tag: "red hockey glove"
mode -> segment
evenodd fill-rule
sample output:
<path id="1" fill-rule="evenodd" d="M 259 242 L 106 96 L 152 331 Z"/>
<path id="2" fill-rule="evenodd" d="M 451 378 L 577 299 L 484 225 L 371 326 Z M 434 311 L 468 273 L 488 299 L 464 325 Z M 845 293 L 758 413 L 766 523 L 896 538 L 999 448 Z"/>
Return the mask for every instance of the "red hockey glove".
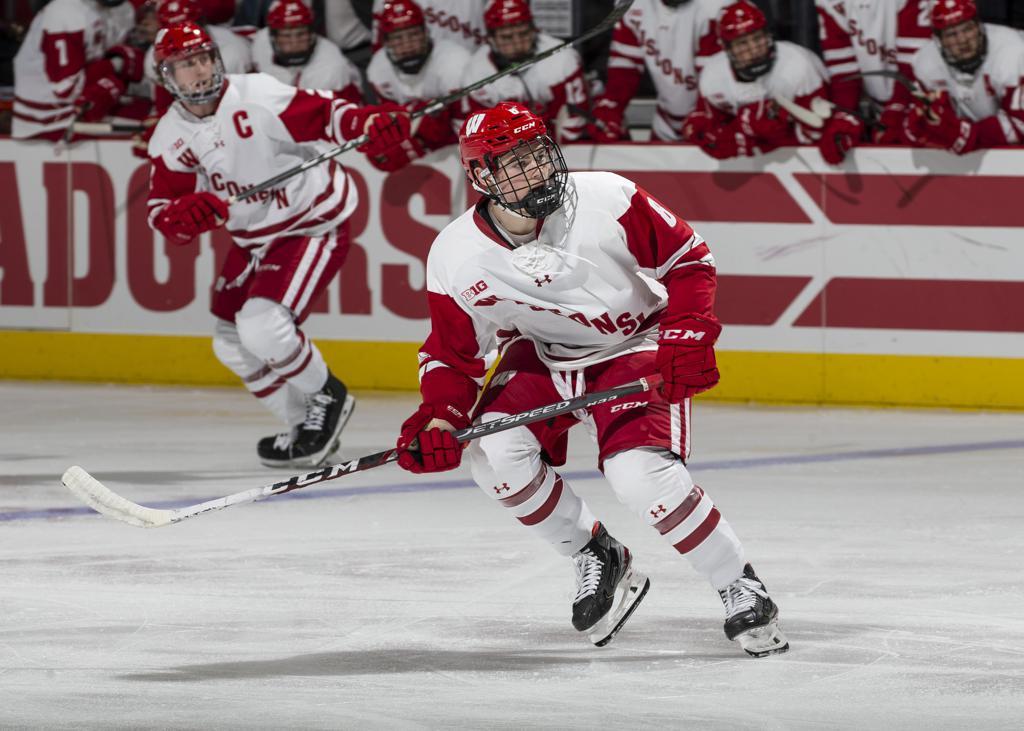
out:
<path id="1" fill-rule="evenodd" d="M 687 116 L 683 124 L 681 131 L 681 135 L 684 140 L 696 144 L 701 144 L 705 137 L 714 129 L 715 125 L 711 117 L 704 113 L 697 111 Z"/>
<path id="2" fill-rule="evenodd" d="M 846 155 L 858 142 L 863 131 L 863 123 L 857 118 L 847 113 L 837 110 L 828 120 L 822 132 L 822 136 L 818 143 L 819 150 L 824 160 L 831 165 L 839 165 L 844 160 Z"/>
<path id="3" fill-rule="evenodd" d="M 915 103 L 912 111 L 913 121 L 908 123 L 908 131 L 919 139 L 919 144 L 946 149 L 957 154 L 963 154 L 975 149 L 977 133 L 973 124 L 968 120 L 959 117 L 947 92 L 943 91 L 933 95 L 932 104 Z"/>
<path id="4" fill-rule="evenodd" d="M 789 115 L 770 100 L 763 100 L 760 102 L 744 106 L 738 111 L 737 118 L 740 129 L 745 135 L 758 141 L 763 141 L 770 144 L 779 145 L 792 135 Z"/>
<path id="5" fill-rule="evenodd" d="M 155 219 L 153 226 L 174 243 L 187 243 L 202 233 L 218 228 L 225 223 L 228 217 L 228 204 L 210 192 L 196 192 L 180 197 L 165 206 Z"/>
<path id="6" fill-rule="evenodd" d="M 904 124 L 908 111 L 908 106 L 901 102 L 889 102 L 882 110 L 878 120 L 878 124 L 871 133 L 872 142 L 879 145 L 906 145 L 909 141 L 904 131 Z"/>
<path id="7" fill-rule="evenodd" d="M 727 127 L 706 131 L 697 142 L 705 153 L 716 159 L 726 159 L 734 157 L 740 154 L 739 145 L 737 141 L 735 131 Z"/>
<path id="8" fill-rule="evenodd" d="M 114 45 L 105 52 L 105 58 L 111 60 L 119 78 L 129 83 L 142 81 L 144 74 L 144 62 L 145 52 L 141 49 L 128 45 Z"/>
<path id="9" fill-rule="evenodd" d="M 387 154 L 390 150 L 409 138 L 411 127 L 408 111 L 400 105 L 392 103 L 386 103 L 381 105 L 357 107 L 346 111 L 342 116 L 340 122 L 340 134 L 346 140 L 356 139 L 364 134 L 369 135 L 369 140 L 356 149 L 370 157 Z"/>
<path id="10" fill-rule="evenodd" d="M 591 112 L 593 120 L 587 124 L 586 131 L 591 140 L 597 143 L 609 143 L 629 139 L 629 135 L 626 129 L 624 121 L 624 110 L 621 104 L 609 98 L 601 98 L 596 101 Z"/>
<path id="11" fill-rule="evenodd" d="M 456 440 L 453 433 L 439 427 L 424 429 L 435 418 L 441 419 L 451 424 L 456 430 L 467 427 L 470 421 L 462 413 L 450 406 L 440 406 L 423 403 L 412 416 L 403 423 L 396 447 L 399 451 L 398 463 L 401 468 L 416 474 L 447 471 L 458 467 L 461 461 L 463 445 Z M 409 448 L 413 441 L 418 439 L 418 447 L 415 451 Z"/>
<path id="12" fill-rule="evenodd" d="M 125 88 L 124 82 L 117 78 L 103 76 L 86 85 L 81 93 L 75 100 L 74 105 L 82 122 L 97 122 L 108 116 L 115 107 Z"/>
<path id="13" fill-rule="evenodd" d="M 715 319 L 691 313 L 677 316 L 664 316 L 660 328 L 656 364 L 663 378 L 661 390 L 666 399 L 673 403 L 677 403 L 709 389 L 718 383 L 719 378 L 713 346 L 722 328 Z"/>
<path id="14" fill-rule="evenodd" d="M 403 141 L 397 146 L 389 148 L 385 153 L 367 157 L 370 163 L 379 170 L 386 172 L 394 172 L 403 168 L 426 153 L 424 147 L 416 137 L 412 137 Z"/>

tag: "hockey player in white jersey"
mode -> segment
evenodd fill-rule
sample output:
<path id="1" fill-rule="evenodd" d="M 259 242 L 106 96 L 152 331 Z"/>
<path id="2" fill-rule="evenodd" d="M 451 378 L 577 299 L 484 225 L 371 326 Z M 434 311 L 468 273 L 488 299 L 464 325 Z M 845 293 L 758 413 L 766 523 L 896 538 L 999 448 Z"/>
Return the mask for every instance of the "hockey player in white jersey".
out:
<path id="1" fill-rule="evenodd" d="M 1006 27 L 980 22 L 974 0 L 938 0 L 932 11 L 933 40 L 914 56 L 912 65 L 914 77 L 928 93 L 928 100 L 914 99 L 903 86 L 897 90 L 909 110 L 904 123 L 906 137 L 911 144 L 944 148 L 958 154 L 996 146 L 1019 145 L 1024 139 L 1024 38 L 1016 31 Z"/>
<path id="2" fill-rule="evenodd" d="M 463 75 L 470 62 L 470 53 L 460 45 L 448 40 L 432 40 L 422 8 L 412 0 L 389 0 L 375 21 L 384 46 L 375 52 L 367 69 L 367 77 L 376 94 L 383 100 L 401 104 L 412 112 L 461 88 Z M 387 157 L 374 158 L 370 161 L 379 169 L 390 172 L 401 168 L 429 152 L 457 143 L 458 125 L 453 107 L 448 107 L 439 112 L 413 120 L 413 130 L 409 140 Z"/>
<path id="3" fill-rule="evenodd" d="M 652 139 L 662 141 L 681 141 L 682 122 L 694 109 L 697 102 L 699 77 L 707 60 L 720 50 L 715 21 L 731 0 L 637 0 L 613 29 L 605 93 L 594 102 L 593 115 L 597 120 L 587 127 L 588 135 L 597 142 L 611 142 L 628 137 L 623 120 L 626 106 L 635 94 L 646 66 L 657 92 L 657 107 L 651 130 Z"/>
<path id="4" fill-rule="evenodd" d="M 446 41 L 460 46 L 471 53 L 482 45 L 486 45 L 487 32 L 484 22 L 484 10 L 487 0 L 424 0 L 420 3 L 428 32 L 435 42 Z M 378 26 L 379 20 L 385 9 L 394 0 L 374 0 L 373 5 L 374 22 L 376 30 L 374 43 L 376 48 L 382 47 L 384 34 Z"/>
<path id="5" fill-rule="evenodd" d="M 139 81 L 143 73 L 143 52 L 127 43 L 128 36 L 134 25 L 134 11 L 131 4 L 122 0 L 52 0 L 33 19 L 14 60 L 15 94 L 13 109 L 12 135 L 17 138 L 60 139 L 75 117 L 83 121 L 96 121 L 124 111 L 134 118 L 145 115 L 144 107 L 137 115 L 118 108 L 128 84 Z"/>
<path id="6" fill-rule="evenodd" d="M 266 26 L 253 34 L 251 47 L 254 70 L 268 74 L 282 82 L 296 87 L 310 89 L 326 89 L 336 91 L 343 97 L 357 103 L 362 103 L 361 80 L 359 69 L 342 54 L 339 48 L 327 39 L 317 36 L 313 29 L 314 19 L 312 12 L 302 0 L 276 0 L 270 5 L 266 18 Z"/>
<path id="7" fill-rule="evenodd" d="M 810 51 L 792 43 L 775 40 L 760 9 L 745 0 L 741 0 L 726 7 L 717 23 L 720 40 L 725 51 L 709 58 L 700 79 L 700 94 L 695 111 L 688 116 L 683 127 L 684 139 L 699 145 L 710 155 L 719 159 L 763 153 L 781 146 L 818 143 L 822 139 L 821 131 L 801 125 L 775 103 L 774 98 L 780 95 L 808 109 L 814 98 L 826 96 L 827 75 L 821 61 Z"/>
<path id="8" fill-rule="evenodd" d="M 244 382 L 245 387 L 287 426 L 289 431 L 260 441 L 256 451 L 267 466 L 316 466 L 333 452 L 355 402 L 341 381 L 330 372 L 321 354 L 299 327 L 317 298 L 338 271 L 349 246 L 348 219 L 358 205 L 356 188 L 343 167 L 334 160 L 314 167 L 267 190 L 229 205 L 226 199 L 316 156 L 324 143 L 337 144 L 367 133 L 371 140 L 360 148 L 368 154 L 385 152 L 408 135 L 408 116 L 398 107 L 360 107 L 327 90 L 309 91 L 288 86 L 265 74 L 226 75 L 212 39 L 194 22 L 161 28 L 155 46 L 161 81 L 176 100 L 157 126 L 149 144 L 152 167 L 148 204 L 150 225 L 172 243 L 185 245 L 201 234 L 223 226 L 234 242 L 224 260 L 212 294 L 211 310 L 217 318 L 213 346 L 217 357 Z"/>
<path id="9" fill-rule="evenodd" d="M 599 391 L 660 372 L 664 386 L 634 400 L 610 402 L 580 413 L 502 432 L 473 441 L 466 452 L 476 484 L 537 536 L 574 564 L 578 584 L 571 615 L 574 627 L 600 646 L 609 642 L 637 606 L 650 585 L 628 549 L 611 536 L 556 468 L 565 462 L 568 430 L 582 419 L 599 445 L 599 465 L 617 497 L 668 540 L 720 593 L 726 612 L 725 634 L 756 656 L 785 651 L 789 646 L 778 626 L 778 610 L 745 558 L 739 540 L 707 493 L 694 484 L 685 466 L 690 444 L 690 398 L 718 383 L 714 344 L 721 328 L 714 315 L 715 267 L 707 243 L 681 218 L 628 179 L 606 172 L 568 173 L 559 147 L 547 134 L 543 120 L 516 103 L 503 103 L 467 118 L 460 136 L 460 154 L 468 176 L 484 198 L 440 233 L 427 256 L 427 286 L 432 331 L 420 351 L 421 406 L 401 427 L 399 465 L 412 473 L 444 471 L 460 465 L 462 450 L 451 431 L 588 392 Z M 503 357 L 476 405 L 478 394 L 495 347 Z"/>
<path id="10" fill-rule="evenodd" d="M 897 71 L 910 76 L 912 56 L 930 39 L 929 14 L 933 0 L 816 0 L 821 48 L 830 78 L 829 98 L 841 108 L 857 109 L 863 92 L 879 109 L 878 124 L 869 137 L 877 144 L 902 144 L 906 142 L 902 129 L 902 120 L 907 108 L 901 98 L 894 98 L 895 87 L 893 78 L 882 76 L 858 77 L 858 73 L 880 71 Z M 857 136 L 864 132 L 862 124 Z"/>
<path id="11" fill-rule="evenodd" d="M 540 115 L 562 141 L 576 141 L 582 138 L 585 128 L 584 113 L 588 105 L 588 93 L 583 76 L 581 58 L 574 49 L 566 49 L 524 69 L 485 86 L 466 97 L 463 111 L 466 115 L 492 106 L 502 100 L 516 100 Z M 463 77 L 464 87 L 531 56 L 559 45 L 561 41 L 537 30 L 534 25 L 532 12 L 526 0 L 492 0 L 485 11 L 484 18 L 488 34 L 488 44 L 475 51 Z"/>

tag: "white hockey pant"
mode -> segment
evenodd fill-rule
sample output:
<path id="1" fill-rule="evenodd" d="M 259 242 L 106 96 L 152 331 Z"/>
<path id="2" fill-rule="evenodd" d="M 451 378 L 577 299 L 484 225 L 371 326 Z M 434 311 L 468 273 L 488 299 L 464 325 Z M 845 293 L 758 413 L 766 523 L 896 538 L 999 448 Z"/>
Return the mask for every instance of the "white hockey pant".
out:
<path id="1" fill-rule="evenodd" d="M 510 511 L 519 521 L 561 554 L 569 556 L 583 548 L 590 540 L 595 518 L 582 499 L 576 495 L 569 484 L 552 468 L 540 460 L 541 446 L 532 433 L 524 426 L 474 440 L 466 451 L 473 478 L 484 491 Z M 481 421 L 489 421 L 506 415 L 501 413 L 487 413 Z"/>
<path id="2" fill-rule="evenodd" d="M 295 324 L 293 314 L 281 304 L 265 298 L 254 298 L 246 301 L 236 316 L 235 324 L 220 319 L 216 322 L 213 344 L 215 354 L 224 365 L 241 378 L 245 387 L 285 424 L 292 426 L 302 422 L 305 414 L 305 395 L 317 392 L 327 380 L 327 366 L 319 350 Z"/>
<path id="3" fill-rule="evenodd" d="M 604 461 L 604 473 L 619 501 L 626 505 L 653 527 L 681 554 L 687 558 L 696 571 L 704 575 L 718 591 L 742 575 L 745 561 L 742 545 L 729 524 L 720 514 L 710 497 L 698 486 L 694 485 L 686 467 L 677 456 L 666 450 L 655 448 L 636 448 L 617 453 Z"/>

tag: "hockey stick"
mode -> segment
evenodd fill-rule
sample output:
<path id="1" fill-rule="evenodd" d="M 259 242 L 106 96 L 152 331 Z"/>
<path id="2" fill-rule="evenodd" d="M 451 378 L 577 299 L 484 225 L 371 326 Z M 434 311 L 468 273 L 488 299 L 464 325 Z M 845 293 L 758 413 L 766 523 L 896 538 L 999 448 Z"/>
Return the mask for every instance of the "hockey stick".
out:
<path id="1" fill-rule="evenodd" d="M 101 122 L 97 123 L 79 122 L 76 122 L 72 125 L 73 133 L 94 135 L 99 134 L 122 133 L 134 133 L 144 131 L 145 126 L 141 124 Z"/>
<path id="2" fill-rule="evenodd" d="M 63 484 L 83 502 L 101 514 L 138 527 L 160 527 L 180 522 L 195 516 L 240 504 L 253 502 L 380 466 L 398 459 L 397 449 L 390 449 L 346 462 L 326 466 L 321 469 L 268 485 L 185 507 L 171 510 L 150 508 L 135 503 L 115 493 L 78 466 L 71 466 L 62 477 Z M 485 436 L 611 401 L 625 396 L 648 391 L 658 387 L 662 380 L 660 376 L 653 375 L 615 388 L 562 401 L 458 430 L 454 435 L 459 442 L 465 442 Z"/>
<path id="3" fill-rule="evenodd" d="M 463 98 L 476 90 L 537 63 L 567 48 L 582 44 L 612 29 L 631 6 L 634 0 L 621 0 L 602 21 L 581 35 L 505 68 L 492 75 L 480 80 L 438 99 L 422 108 L 410 113 L 410 120 L 438 112 L 450 104 Z M 256 195 L 343 153 L 369 142 L 369 136 L 364 134 L 341 145 L 326 151 L 307 161 L 228 198 L 226 202 L 231 205 L 239 200 Z"/>

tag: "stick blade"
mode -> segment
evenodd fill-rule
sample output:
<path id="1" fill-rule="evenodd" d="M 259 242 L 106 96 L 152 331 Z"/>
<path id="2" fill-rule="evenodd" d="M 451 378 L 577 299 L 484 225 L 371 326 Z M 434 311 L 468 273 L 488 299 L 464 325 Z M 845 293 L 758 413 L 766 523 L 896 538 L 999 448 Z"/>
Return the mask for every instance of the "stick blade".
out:
<path id="1" fill-rule="evenodd" d="M 169 525 L 173 511 L 149 508 L 142 506 L 116 494 L 93 477 L 80 466 L 72 466 L 66 470 L 62 477 L 62 483 L 77 497 L 84 503 L 99 513 L 134 526 L 148 528 Z"/>

